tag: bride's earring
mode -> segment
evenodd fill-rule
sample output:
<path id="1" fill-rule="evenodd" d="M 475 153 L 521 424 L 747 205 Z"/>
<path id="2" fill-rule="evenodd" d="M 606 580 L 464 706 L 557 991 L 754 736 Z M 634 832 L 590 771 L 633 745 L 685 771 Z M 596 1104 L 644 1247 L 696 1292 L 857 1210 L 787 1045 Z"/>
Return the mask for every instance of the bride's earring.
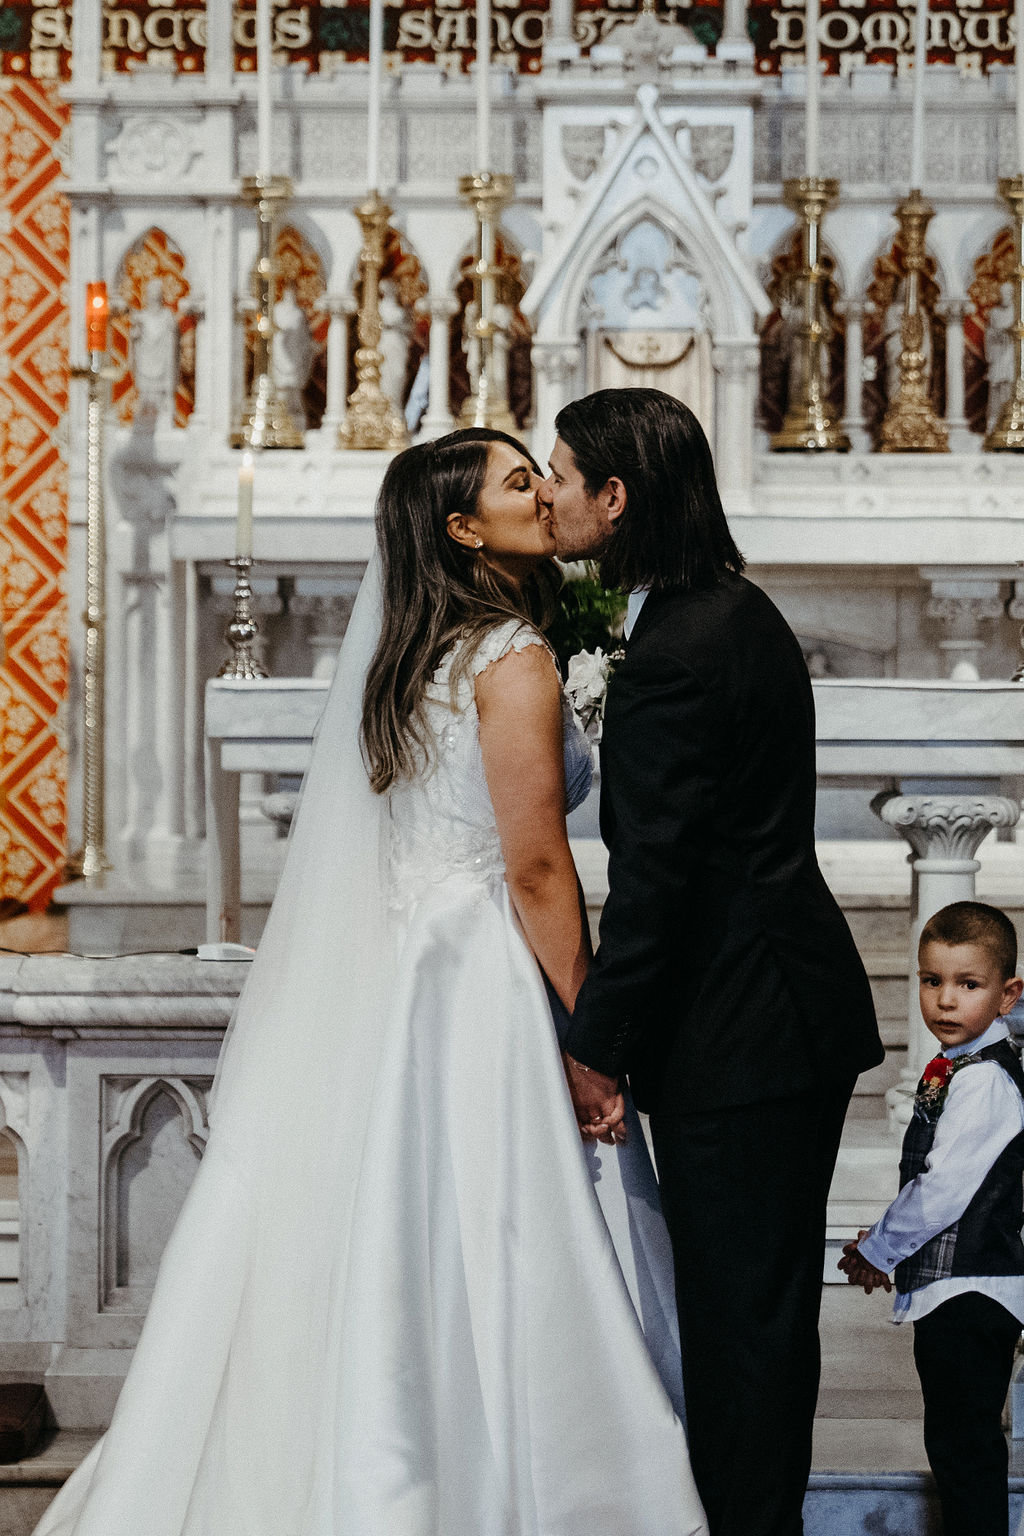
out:
<path id="1" fill-rule="evenodd" d="M 475 548 L 479 550 L 483 549 L 484 545 L 482 539 L 478 537 L 475 541 Z"/>

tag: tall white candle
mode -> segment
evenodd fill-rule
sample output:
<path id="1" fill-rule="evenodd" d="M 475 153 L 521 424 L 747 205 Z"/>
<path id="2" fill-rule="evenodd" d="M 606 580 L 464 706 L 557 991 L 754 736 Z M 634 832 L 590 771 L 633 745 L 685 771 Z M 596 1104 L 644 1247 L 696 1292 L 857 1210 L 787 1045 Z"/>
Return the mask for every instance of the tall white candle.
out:
<path id="1" fill-rule="evenodd" d="M 1015 76 L 1016 98 L 1017 173 L 1024 174 L 1024 0 L 1015 0 Z"/>
<path id="2" fill-rule="evenodd" d="M 257 0 L 256 27 L 257 57 L 257 172 L 260 177 L 271 176 L 272 106 L 272 35 L 271 0 Z"/>
<path id="3" fill-rule="evenodd" d="M 251 558 L 253 547 L 253 506 L 254 464 L 252 452 L 245 450 L 238 474 L 238 496 L 236 530 L 236 558 Z"/>
<path id="4" fill-rule="evenodd" d="M 370 191 L 378 191 L 380 176 L 380 143 L 383 78 L 383 0 L 370 0 L 368 125 L 367 134 L 367 184 Z"/>
<path id="5" fill-rule="evenodd" d="M 491 148 L 490 143 L 490 70 L 491 48 L 491 0 L 477 0 L 476 13 L 476 49 L 477 105 L 476 128 L 477 169 L 481 171 L 490 169 Z"/>
<path id="6" fill-rule="evenodd" d="M 819 173 L 819 97 L 820 75 L 820 45 L 818 32 L 820 16 L 820 0 L 806 0 L 805 27 L 806 88 L 805 97 L 805 172 L 808 177 L 817 177 Z"/>
<path id="7" fill-rule="evenodd" d="M 928 0 L 917 0 L 915 16 L 912 118 L 912 144 L 910 189 L 922 189 L 924 176 L 924 130 L 925 82 L 929 12 Z"/>

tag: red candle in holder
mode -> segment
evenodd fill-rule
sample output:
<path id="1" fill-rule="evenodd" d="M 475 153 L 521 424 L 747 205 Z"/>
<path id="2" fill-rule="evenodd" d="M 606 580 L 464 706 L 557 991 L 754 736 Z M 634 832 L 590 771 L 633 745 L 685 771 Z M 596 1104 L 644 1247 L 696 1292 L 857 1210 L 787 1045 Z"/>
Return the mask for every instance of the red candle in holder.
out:
<path id="1" fill-rule="evenodd" d="M 106 285 L 103 281 L 86 284 L 86 332 L 87 350 L 91 353 L 102 353 L 106 351 L 107 343 L 107 327 L 109 315 L 109 304 Z"/>

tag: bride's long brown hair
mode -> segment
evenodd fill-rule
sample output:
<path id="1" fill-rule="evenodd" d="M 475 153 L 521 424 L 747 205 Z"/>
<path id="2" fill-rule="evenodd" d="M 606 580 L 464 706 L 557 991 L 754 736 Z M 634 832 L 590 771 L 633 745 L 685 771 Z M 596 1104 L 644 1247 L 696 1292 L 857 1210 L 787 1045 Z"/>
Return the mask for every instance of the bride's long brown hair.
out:
<path id="1" fill-rule="evenodd" d="M 464 548 L 447 534 L 447 519 L 453 514 L 473 516 L 485 477 L 490 443 L 506 442 L 538 468 L 523 445 L 503 431 L 475 426 L 405 450 L 388 465 L 378 498 L 375 517 L 382 586 L 382 621 L 380 638 L 366 677 L 363 699 L 362 744 L 371 786 L 378 794 L 429 765 L 431 741 L 425 715 L 425 691 L 440 662 L 458 636 L 465 639 L 452 680 L 453 689 L 468 670 L 477 646 L 490 629 L 514 617 L 541 627 L 549 621 L 561 578 L 554 561 L 547 561 L 519 588 L 474 550 Z"/>

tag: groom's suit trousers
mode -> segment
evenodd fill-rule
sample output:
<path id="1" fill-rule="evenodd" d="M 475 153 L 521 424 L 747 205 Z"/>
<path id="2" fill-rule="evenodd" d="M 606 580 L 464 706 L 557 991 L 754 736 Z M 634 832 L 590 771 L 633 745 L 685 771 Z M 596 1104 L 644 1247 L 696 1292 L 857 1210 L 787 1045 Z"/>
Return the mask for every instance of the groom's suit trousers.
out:
<path id="1" fill-rule="evenodd" d="M 811 1461 L 811 1436 L 820 1368 L 818 1331 L 827 1195 L 853 1082 L 849 1080 L 790 1098 L 710 1112 L 678 1115 L 658 1112 L 651 1121 L 663 1207 L 674 1251 L 689 1443 L 693 1470 L 713 1536 L 800 1536 L 802 1507 Z"/>

